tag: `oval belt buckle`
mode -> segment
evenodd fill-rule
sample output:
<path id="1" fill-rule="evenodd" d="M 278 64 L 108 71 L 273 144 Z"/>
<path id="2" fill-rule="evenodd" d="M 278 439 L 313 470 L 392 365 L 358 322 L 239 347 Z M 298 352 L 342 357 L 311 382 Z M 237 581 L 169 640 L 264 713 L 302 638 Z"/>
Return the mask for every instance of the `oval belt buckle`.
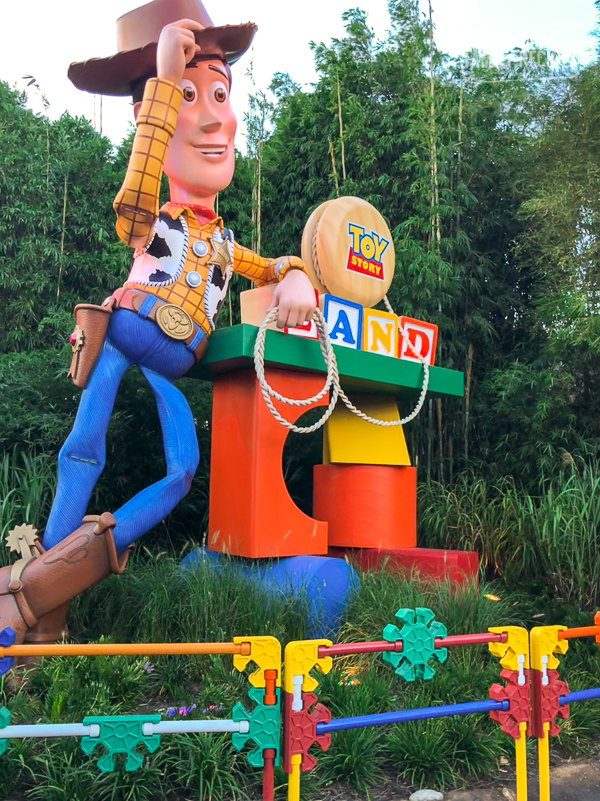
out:
<path id="1" fill-rule="evenodd" d="M 158 309 L 156 313 L 156 321 L 160 329 L 168 336 L 176 340 L 184 340 L 189 338 L 192 334 L 194 330 L 194 325 L 191 317 L 186 311 L 172 304 L 163 304 Z"/>

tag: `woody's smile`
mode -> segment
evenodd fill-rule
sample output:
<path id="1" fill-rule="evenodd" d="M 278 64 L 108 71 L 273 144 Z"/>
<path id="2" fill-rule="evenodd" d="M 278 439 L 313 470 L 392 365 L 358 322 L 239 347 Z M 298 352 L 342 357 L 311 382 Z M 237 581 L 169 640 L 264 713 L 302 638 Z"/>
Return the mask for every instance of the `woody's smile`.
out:
<path id="1" fill-rule="evenodd" d="M 227 153 L 228 148 L 228 144 L 201 144 L 192 146 L 203 155 L 213 159 L 217 159 L 223 156 Z"/>

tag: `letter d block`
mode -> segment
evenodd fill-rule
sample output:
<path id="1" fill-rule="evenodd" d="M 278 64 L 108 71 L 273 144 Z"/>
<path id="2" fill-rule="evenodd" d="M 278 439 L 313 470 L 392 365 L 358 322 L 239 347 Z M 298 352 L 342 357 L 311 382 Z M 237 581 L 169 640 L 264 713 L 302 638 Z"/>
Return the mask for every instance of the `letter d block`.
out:
<path id="1" fill-rule="evenodd" d="M 413 348 L 422 356 L 426 363 L 430 366 L 434 366 L 438 334 L 438 326 L 434 324 L 406 317 L 400 317 L 400 324 L 404 330 Z M 408 346 L 406 340 L 402 335 L 400 343 L 400 352 L 399 357 L 404 360 L 419 361 L 415 356 L 413 349 Z"/>
<path id="2" fill-rule="evenodd" d="M 320 297 L 320 303 L 332 344 L 359 350 L 361 346 L 362 325 L 363 307 L 359 304 L 330 295 L 326 294 Z"/>
<path id="3" fill-rule="evenodd" d="M 363 350 L 377 354 L 389 356 L 396 358 L 398 354 L 398 319 L 396 315 L 386 312 L 378 311 L 371 309 L 365 309 L 363 316 Z"/>

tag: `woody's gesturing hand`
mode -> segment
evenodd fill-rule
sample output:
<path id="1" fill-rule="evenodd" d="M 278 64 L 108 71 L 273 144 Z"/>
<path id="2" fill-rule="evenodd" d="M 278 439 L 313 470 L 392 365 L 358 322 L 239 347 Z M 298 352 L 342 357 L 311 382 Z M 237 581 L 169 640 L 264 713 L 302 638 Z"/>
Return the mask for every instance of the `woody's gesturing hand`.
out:
<path id="1" fill-rule="evenodd" d="M 164 27 L 161 32 L 157 48 L 157 77 L 178 84 L 183 76 L 186 66 L 201 49 L 195 41 L 194 32 L 203 30 L 204 26 L 197 22 L 189 19 L 182 19 Z"/>
<path id="2" fill-rule="evenodd" d="M 301 326 L 312 319 L 316 304 L 315 290 L 306 274 L 298 269 L 291 269 L 284 277 L 274 290 L 272 300 L 267 312 L 271 311 L 275 306 L 279 307 L 277 322 L 277 328 L 294 327 Z"/>

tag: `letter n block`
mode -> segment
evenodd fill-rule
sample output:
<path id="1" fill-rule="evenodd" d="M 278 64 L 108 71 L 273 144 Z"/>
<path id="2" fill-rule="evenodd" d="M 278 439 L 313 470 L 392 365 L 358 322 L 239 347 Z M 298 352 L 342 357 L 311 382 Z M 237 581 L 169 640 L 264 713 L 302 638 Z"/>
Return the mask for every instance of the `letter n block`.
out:
<path id="1" fill-rule="evenodd" d="M 363 307 L 359 304 L 330 295 L 326 294 L 320 297 L 320 303 L 332 344 L 359 350 L 361 346 L 362 326 Z"/>
<path id="2" fill-rule="evenodd" d="M 437 345 L 438 329 L 437 325 L 406 317 L 400 317 L 400 324 L 406 332 L 409 340 L 413 346 L 421 355 L 429 366 L 433 366 L 435 361 L 435 354 Z M 405 360 L 418 361 L 413 352 L 409 347 L 404 337 L 400 335 L 400 358 Z"/>
<path id="3" fill-rule="evenodd" d="M 396 315 L 386 312 L 365 308 L 363 316 L 363 350 L 377 354 L 389 356 L 396 358 L 398 354 L 398 319 Z"/>

